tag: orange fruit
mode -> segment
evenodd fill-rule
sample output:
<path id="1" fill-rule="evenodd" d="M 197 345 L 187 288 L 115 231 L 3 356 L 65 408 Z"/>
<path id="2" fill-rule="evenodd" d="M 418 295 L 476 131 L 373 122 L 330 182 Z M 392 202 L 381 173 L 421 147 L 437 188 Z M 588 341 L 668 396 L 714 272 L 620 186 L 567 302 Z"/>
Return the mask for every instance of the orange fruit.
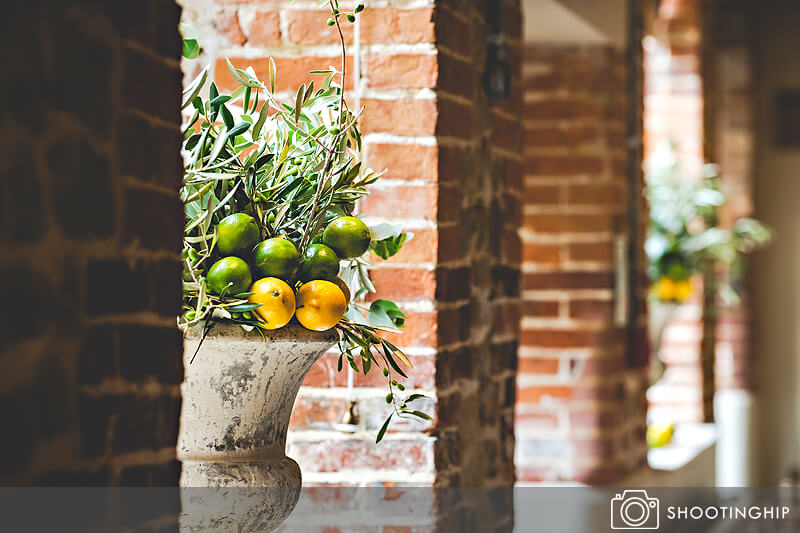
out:
<path id="1" fill-rule="evenodd" d="M 348 307 L 344 292 L 335 283 L 325 280 L 314 280 L 302 285 L 297 294 L 297 306 L 296 315 L 299 322 L 308 329 L 316 331 L 325 331 L 335 326 L 342 318 Z"/>
<path id="2" fill-rule="evenodd" d="M 255 293 L 248 297 L 248 302 L 263 304 L 253 310 L 264 321 L 266 329 L 278 329 L 288 324 L 295 312 L 295 296 L 290 286 L 284 281 L 274 277 L 267 277 L 258 280 L 252 284 L 249 292 Z"/>

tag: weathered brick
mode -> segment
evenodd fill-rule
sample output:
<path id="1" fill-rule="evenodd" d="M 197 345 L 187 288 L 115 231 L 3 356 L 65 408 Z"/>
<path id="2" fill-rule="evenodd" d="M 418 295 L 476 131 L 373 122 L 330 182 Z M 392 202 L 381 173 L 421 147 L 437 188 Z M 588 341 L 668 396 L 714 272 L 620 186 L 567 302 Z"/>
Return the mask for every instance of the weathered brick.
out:
<path id="1" fill-rule="evenodd" d="M 613 287 L 614 281 L 612 274 L 604 272 L 539 272 L 535 273 L 525 273 L 523 276 L 523 290 L 547 290 L 570 289 L 609 289 Z"/>
<path id="2" fill-rule="evenodd" d="M 28 266 L 19 265 L 0 268 L 0 289 L 9 303 L 13 301 L 13 312 L 6 313 L 3 320 L 0 320 L 0 335 L 3 339 L 4 347 L 12 345 L 19 341 L 33 338 L 42 332 L 46 327 L 51 318 L 48 314 L 48 308 L 41 303 L 47 301 L 53 297 L 53 290 L 49 281 L 39 270 Z"/>
<path id="3" fill-rule="evenodd" d="M 438 103 L 438 121 L 436 124 L 436 133 L 443 137 L 452 137 L 464 139 L 470 139 L 475 133 L 475 127 L 473 123 L 473 118 L 472 107 L 446 98 L 441 98 Z"/>
<path id="4" fill-rule="evenodd" d="M 395 255 L 386 260 L 389 263 L 416 264 L 414 263 L 435 263 L 437 260 L 437 250 L 439 246 L 439 233 L 434 229 L 421 228 L 417 229 L 406 230 L 410 233 L 413 233 L 413 237 L 405 243 L 399 252 Z M 385 261 L 376 257 L 376 261 Z"/>
<path id="5" fill-rule="evenodd" d="M 278 10 L 259 10 L 254 11 L 252 21 L 243 29 L 246 39 L 248 45 L 257 46 L 277 46 L 281 44 L 280 16 Z"/>
<path id="6" fill-rule="evenodd" d="M 559 370 L 559 359 L 552 357 L 537 357 L 521 356 L 519 362 L 519 370 L 520 374 L 556 374 Z"/>
<path id="7" fill-rule="evenodd" d="M 381 297 L 400 300 L 433 299 L 436 288 L 436 283 L 434 271 L 429 269 L 407 268 L 380 268 L 371 271 L 371 277 Z"/>
<path id="8" fill-rule="evenodd" d="M 182 212 L 182 205 L 177 196 L 172 196 L 151 189 L 138 187 L 126 187 L 124 197 L 124 221 L 123 242 L 127 244 L 134 244 L 146 249 L 155 250 L 175 250 L 179 249 L 183 233 L 183 224 L 181 218 L 176 215 Z M 148 206 L 147 211 L 143 210 L 141 206 Z M 160 213 L 158 217 L 150 213 Z"/>
<path id="9" fill-rule="evenodd" d="M 611 242 L 592 242 L 590 243 L 573 243 L 568 245 L 568 256 L 570 261 L 585 262 L 598 262 L 611 264 L 613 256 L 613 251 Z"/>
<path id="10" fill-rule="evenodd" d="M 177 67 L 168 66 L 163 61 L 143 52 L 126 47 L 123 54 L 124 64 L 122 87 L 123 91 L 122 98 L 126 107 L 132 108 L 174 123 L 179 122 L 180 96 L 182 91 L 181 84 L 182 77 Z M 151 80 L 160 80 L 158 85 L 151 84 Z M 87 84 L 91 85 L 92 81 L 87 80 Z M 85 94 L 80 96 L 85 99 Z"/>
<path id="11" fill-rule="evenodd" d="M 361 20 L 361 40 L 366 44 L 381 44 L 402 43 L 406 44 L 431 43 L 435 41 L 434 28 L 434 9 L 430 7 L 413 8 L 409 9 L 388 7 L 387 8 L 369 7 L 360 14 Z"/>
<path id="12" fill-rule="evenodd" d="M 366 214 L 382 217 L 388 217 L 404 219 L 414 219 L 435 220 L 437 211 L 437 187 L 433 185 L 395 185 L 388 187 L 374 188 L 369 196 L 361 201 L 361 211 Z"/>
<path id="13" fill-rule="evenodd" d="M 563 385 L 539 385 L 537 386 L 521 387 L 518 392 L 519 401 L 525 403 L 538 403 L 542 401 L 563 401 L 568 399 L 572 396 L 573 390 L 573 386 Z"/>
<path id="14" fill-rule="evenodd" d="M 605 159 L 599 156 L 561 155 L 536 155 L 526 157 L 525 164 L 525 172 L 529 175 L 558 176 L 579 175 L 595 175 L 600 174 L 604 171 L 605 165 Z"/>
<path id="15" fill-rule="evenodd" d="M 229 11 L 227 12 L 223 12 L 215 17 L 213 23 L 218 32 L 231 44 L 236 45 L 242 45 L 246 40 L 245 36 L 241 28 L 238 15 L 236 11 Z"/>
<path id="16" fill-rule="evenodd" d="M 120 373 L 123 379 L 133 382 L 140 382 L 149 379 L 157 380 L 167 384 L 179 384 L 183 381 L 182 344 L 182 333 L 176 328 L 170 328 L 133 325 L 120 325 L 119 333 Z"/>
<path id="17" fill-rule="evenodd" d="M 341 58 L 333 56 L 318 57 L 314 56 L 304 57 L 273 57 L 276 65 L 276 83 L 275 88 L 277 92 L 296 92 L 301 84 L 307 84 L 313 80 L 318 88 L 326 78 L 328 74 L 310 74 L 310 71 L 324 69 L 330 65 L 335 65 L 340 69 Z M 252 66 L 258 78 L 262 80 L 269 80 L 269 58 L 249 58 L 231 57 L 230 61 L 237 68 L 244 68 Z M 227 66 L 226 59 L 219 58 L 215 62 L 215 79 L 221 91 L 233 91 L 240 85 L 233 78 Z M 352 75 L 346 77 L 346 88 L 352 88 Z M 348 72 L 352 73 L 352 56 L 349 56 L 347 64 Z M 339 83 L 338 76 L 335 81 Z"/>
<path id="18" fill-rule="evenodd" d="M 609 207 L 617 207 L 621 206 L 623 199 L 623 188 L 618 182 L 613 184 L 573 185 L 566 187 L 567 198 L 567 202 L 571 204 L 584 204 L 601 205 Z"/>
<path id="19" fill-rule="evenodd" d="M 591 233 L 608 232 L 614 230 L 614 218 L 610 215 L 563 214 L 540 214 L 536 215 L 527 215 L 525 218 L 526 227 L 535 232 L 550 233 Z"/>
<path id="20" fill-rule="evenodd" d="M 110 450 L 109 438 L 113 417 L 119 406 L 119 399 L 115 397 L 107 397 L 101 398 L 82 395 L 78 397 L 78 412 L 80 435 L 80 458 L 92 458 L 107 454 Z"/>
<path id="21" fill-rule="evenodd" d="M 6 191 L 12 201 L 7 202 L 9 212 L 7 216 L 9 227 L 9 233 L 12 241 L 21 244 L 31 243 L 41 238 L 46 230 L 46 220 L 41 215 L 43 208 L 41 177 L 37 171 L 29 148 L 24 147 L 15 151 L 11 158 L 10 169 L 4 169 L 0 175 L 1 183 L 7 187 Z"/>
<path id="22" fill-rule="evenodd" d="M 149 290 L 150 271 L 140 264 L 132 268 L 128 261 L 120 259 L 92 260 L 87 266 L 86 313 L 91 316 L 118 313 L 130 313 L 146 310 L 149 303 Z"/>
<path id="23" fill-rule="evenodd" d="M 104 238 L 113 234 L 115 225 L 115 207 L 114 182 L 107 155 L 98 152 L 84 139 L 74 137 L 70 139 L 61 139 L 48 148 L 47 157 L 50 178 L 49 183 L 52 201 L 51 208 L 56 217 L 62 231 L 70 238 L 78 239 L 91 237 Z M 72 195 L 85 199 L 86 204 L 64 201 Z M 173 148 L 179 145 L 175 142 Z"/>
<path id="24" fill-rule="evenodd" d="M 361 119 L 361 129 L 363 133 L 392 133 L 397 135 L 414 136 L 433 135 L 436 131 L 439 112 L 439 103 L 436 99 L 424 98 L 389 100 L 370 98 L 361 101 L 365 109 Z"/>
<path id="25" fill-rule="evenodd" d="M 112 108 L 113 97 L 111 76 L 113 56 L 110 47 L 78 30 L 71 23 L 62 20 L 55 28 L 56 33 L 53 37 L 52 46 L 59 47 L 69 41 L 69 53 L 64 53 L 59 50 L 54 51 L 60 59 L 52 62 L 52 77 L 48 83 L 59 86 L 59 90 L 49 94 L 53 104 L 59 109 L 72 113 L 75 118 L 85 123 L 101 137 L 108 135 L 111 122 L 114 115 Z M 181 91 L 179 74 L 175 72 L 172 78 L 177 82 L 174 88 L 176 92 L 173 98 L 163 95 L 166 105 L 176 102 Z M 136 73 L 140 80 L 161 79 L 157 77 L 149 77 L 150 72 L 142 70 Z M 131 85 L 137 85 L 142 82 L 130 79 Z M 177 107 L 169 109 L 177 116 Z M 139 63 L 130 67 L 145 66 Z M 154 94 L 146 90 L 152 97 Z M 163 79 L 161 85 L 167 80 Z"/>
<path id="26" fill-rule="evenodd" d="M 583 319 L 604 319 L 609 320 L 613 319 L 613 305 L 611 301 L 593 300 L 571 300 L 569 304 L 569 312 L 571 317 Z"/>
<path id="27" fill-rule="evenodd" d="M 576 348 L 597 346 L 599 342 L 603 337 L 597 332 L 593 331 L 569 329 L 556 329 L 538 328 L 536 329 L 523 329 L 521 335 L 521 341 L 524 346 L 533 346 L 553 348 Z"/>
<path id="28" fill-rule="evenodd" d="M 401 144 L 367 144 L 367 164 L 377 171 L 388 170 L 384 178 L 391 179 L 423 179 L 433 181 L 437 179 L 438 149 L 433 146 Z"/>
<path id="29" fill-rule="evenodd" d="M 446 346 L 464 341 L 468 339 L 470 334 L 471 320 L 470 316 L 471 311 L 468 305 L 463 305 L 456 308 L 443 309 L 438 312 L 438 343 L 442 346 Z"/>
<path id="30" fill-rule="evenodd" d="M 439 54 L 438 79 L 437 87 L 442 91 L 473 99 L 476 85 L 476 74 L 470 63 L 453 57 L 446 54 Z"/>
<path id="31" fill-rule="evenodd" d="M 117 334 L 115 326 L 95 326 L 86 332 L 82 341 L 78 361 L 77 379 L 79 384 L 98 384 L 102 379 L 115 376 L 118 371 L 119 362 Z"/>
<path id="32" fill-rule="evenodd" d="M 436 278 L 437 282 L 436 289 L 436 298 L 441 301 L 454 301 L 469 298 L 471 291 L 471 276 L 470 269 L 465 267 L 457 268 L 445 268 L 439 267 L 436 272 Z"/>
<path id="33" fill-rule="evenodd" d="M 533 317 L 554 317 L 558 316 L 559 310 L 559 303 L 556 301 L 528 300 L 523 302 L 523 315 Z"/>
<path id="34" fill-rule="evenodd" d="M 365 64 L 365 77 L 370 88 L 379 89 L 400 89 L 431 88 L 436 87 L 439 76 L 439 63 L 435 54 L 389 53 L 368 55 Z"/>
<path id="35" fill-rule="evenodd" d="M 181 399 L 170 396 L 162 396 L 154 398 L 139 396 L 127 395 L 120 397 L 120 403 L 114 422 L 112 448 L 115 453 L 122 453 L 145 449 L 156 450 L 177 444 L 178 426 Z"/>

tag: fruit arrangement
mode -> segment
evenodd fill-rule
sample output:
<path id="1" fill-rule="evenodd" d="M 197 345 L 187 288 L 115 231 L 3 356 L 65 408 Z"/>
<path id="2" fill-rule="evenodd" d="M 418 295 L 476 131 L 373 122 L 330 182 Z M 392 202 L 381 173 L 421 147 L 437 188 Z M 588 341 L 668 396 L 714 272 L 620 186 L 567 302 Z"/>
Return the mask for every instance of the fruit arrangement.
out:
<path id="1" fill-rule="evenodd" d="M 271 330 L 286 326 L 295 315 L 298 322 L 309 330 L 325 331 L 334 327 L 341 321 L 349 307 L 351 292 L 347 284 L 338 276 L 341 260 L 358 258 L 366 253 L 371 243 L 371 232 L 365 223 L 356 217 L 344 216 L 335 219 L 329 223 L 322 234 L 322 242 L 309 244 L 302 258 L 296 245 L 288 238 L 284 236 L 261 239 L 261 231 L 254 217 L 244 213 L 233 213 L 222 219 L 216 226 L 217 250 L 220 257 L 207 270 L 205 277 L 207 291 L 223 300 L 228 296 L 230 301 L 217 309 L 229 311 L 231 319 L 256 328 Z M 185 318 L 190 321 L 198 321 L 196 308 L 186 310 Z M 193 281 L 192 271 L 187 269 L 188 281 Z M 192 248 L 188 248 L 187 257 L 192 255 Z"/>
<path id="2" fill-rule="evenodd" d="M 400 332 L 406 316 L 392 301 L 378 299 L 367 304 L 362 297 L 375 290 L 368 273 L 373 258 L 386 259 L 397 253 L 412 235 L 393 223 L 371 223 L 354 215 L 357 201 L 368 194 L 367 187 L 382 176 L 361 164 L 361 135 L 358 127 L 359 113 L 349 108 L 342 89 L 346 75 L 345 46 L 342 38 L 342 66 L 314 72 L 327 75 L 320 86 L 302 84 L 290 102 L 279 102 L 275 95 L 275 64 L 270 58 L 267 82 L 260 80 L 252 68 L 240 69 L 228 61 L 227 66 L 238 87 L 229 94 L 222 94 L 205 69 L 183 91 L 184 177 L 180 195 L 186 214 L 183 251 L 184 309 L 180 322 L 187 327 L 200 324 L 208 328 L 218 321 L 227 321 L 259 333 L 284 327 L 293 320 L 309 330 L 324 331 L 335 327 L 340 335 L 339 371 L 346 362 L 354 371 L 366 373 L 379 366 L 388 382 L 387 402 L 393 409 L 377 436 L 381 440 L 393 416 L 430 420 L 429 416 L 409 405 L 423 395 L 400 396 L 405 387 L 396 378 L 406 376 L 400 364 L 411 367 L 410 361 L 398 347 L 381 337 L 381 331 Z M 341 11 L 337 0 L 330 0 L 331 20 L 341 38 L 340 17 L 351 21 L 363 8 L 362 3 L 349 12 Z"/>

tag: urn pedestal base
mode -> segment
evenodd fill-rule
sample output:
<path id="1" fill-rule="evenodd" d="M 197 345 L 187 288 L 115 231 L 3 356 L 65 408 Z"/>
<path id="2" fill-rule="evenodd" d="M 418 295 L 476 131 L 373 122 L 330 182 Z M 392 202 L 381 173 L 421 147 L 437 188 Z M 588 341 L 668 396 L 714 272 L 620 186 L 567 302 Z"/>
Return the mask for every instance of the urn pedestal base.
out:
<path id="1" fill-rule="evenodd" d="M 266 341 L 256 332 L 247 333 L 239 327 L 228 324 L 216 324 L 203 339 L 202 328 L 196 327 L 186 331 L 184 353 L 185 378 L 182 388 L 183 398 L 177 456 L 182 461 L 181 484 L 183 488 L 181 522 L 181 531 L 269 531 L 276 528 L 291 514 L 299 497 L 302 478 L 298 463 L 285 456 L 286 435 L 292 408 L 303 378 L 319 357 L 338 340 L 335 330 L 319 333 L 293 325 L 266 334 Z"/>

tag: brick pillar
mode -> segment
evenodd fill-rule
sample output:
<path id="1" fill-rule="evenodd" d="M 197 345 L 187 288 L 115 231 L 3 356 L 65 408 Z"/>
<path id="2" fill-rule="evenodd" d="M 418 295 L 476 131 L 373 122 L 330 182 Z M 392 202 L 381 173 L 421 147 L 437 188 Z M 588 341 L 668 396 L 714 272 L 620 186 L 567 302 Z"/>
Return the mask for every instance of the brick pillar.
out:
<path id="1" fill-rule="evenodd" d="M 521 246 L 517 232 L 522 218 L 521 191 L 522 185 L 521 70 L 521 10 L 518 0 L 492 3 L 464 1 L 443 5 L 437 11 L 439 121 L 437 125 L 439 210 L 438 215 L 439 240 L 436 296 L 439 312 L 436 381 L 439 402 L 436 449 L 437 484 L 444 486 L 510 485 L 513 481 L 513 420 L 520 311 L 519 291 Z M 486 61 L 486 39 L 492 19 L 501 16 L 511 80 L 511 95 L 506 101 L 496 102 L 488 99 L 482 78 Z"/>
<path id="2" fill-rule="evenodd" d="M 5 301 L 0 330 L 0 401 L 4 406 L 4 435 L 0 457 L 0 485 L 177 485 L 180 467 L 175 458 L 182 376 L 182 342 L 175 318 L 180 310 L 180 243 L 184 218 L 176 193 L 181 181 L 179 113 L 181 43 L 176 29 L 181 11 L 171 0 L 152 1 L 134 3 L 33 2 L 17 5 L 14 17 L 5 17 L 0 34 L 3 53 L 0 169 L 0 287 Z"/>
<path id="3" fill-rule="evenodd" d="M 503 11 L 495 4 L 466 0 L 453 3 L 415 2 L 369 3 L 360 16 L 357 47 L 353 27 L 344 22 L 350 60 L 358 56 L 359 78 L 354 85 L 355 63 L 349 63 L 348 99 L 366 107 L 361 123 L 366 163 L 376 170 L 389 169 L 360 207 L 362 213 L 401 222 L 415 236 L 398 255 L 371 271 L 379 296 L 395 300 L 409 315 L 404 333 L 391 339 L 406 351 L 415 367 L 406 386 L 437 398 L 425 408 L 437 410 L 436 425 L 395 424 L 379 446 L 373 441 L 386 413 L 384 380 L 380 373 L 353 376 L 354 390 L 347 389 L 347 372 L 336 372 L 337 353 L 325 355 L 308 375 L 298 397 L 289 434 L 288 454 L 301 464 L 305 484 L 360 484 L 378 482 L 411 482 L 427 484 L 510 484 L 512 480 L 514 379 L 519 308 L 519 241 L 515 233 L 520 217 L 521 159 L 519 155 L 519 90 L 508 103 L 489 103 L 482 84 L 488 30 L 486 16 Z M 306 72 L 339 63 L 336 30 L 325 25 L 330 13 L 315 1 L 183 0 L 185 19 L 200 29 L 203 56 L 185 66 L 192 71 L 208 62 L 215 62 L 215 76 L 223 88 L 232 86 L 223 58 L 230 57 L 235 65 L 252 65 L 264 80 L 270 55 L 277 65 L 277 87 L 283 97 L 313 77 Z M 519 1 L 508 1 L 504 25 L 514 86 L 518 86 L 520 31 Z M 358 431 L 350 433 L 337 429 L 350 397 L 356 401 L 361 414 Z"/>
<path id="4" fill-rule="evenodd" d="M 523 314 L 518 383 L 516 472 L 521 481 L 579 480 L 594 483 L 610 482 L 645 463 L 644 369 L 632 367 L 626 354 L 626 328 L 614 322 L 615 241 L 626 235 L 627 186 L 626 117 L 626 69 L 624 52 L 606 45 L 559 45 L 538 44 L 526 46 L 524 65 L 525 109 L 525 180 L 523 244 Z"/>
<path id="5" fill-rule="evenodd" d="M 707 104 L 706 147 L 710 159 L 718 164 L 728 200 L 721 213 L 722 224 L 727 224 L 739 217 L 754 216 L 754 171 L 755 145 L 753 97 L 755 68 L 753 55 L 754 29 L 753 4 L 740 0 L 736 2 L 707 2 L 704 14 L 709 35 L 705 47 L 705 79 Z M 720 316 L 717 346 L 717 389 L 750 389 L 754 383 L 752 354 L 750 350 L 750 327 L 749 298 L 745 295 L 743 303 L 735 308 L 725 308 Z"/>

